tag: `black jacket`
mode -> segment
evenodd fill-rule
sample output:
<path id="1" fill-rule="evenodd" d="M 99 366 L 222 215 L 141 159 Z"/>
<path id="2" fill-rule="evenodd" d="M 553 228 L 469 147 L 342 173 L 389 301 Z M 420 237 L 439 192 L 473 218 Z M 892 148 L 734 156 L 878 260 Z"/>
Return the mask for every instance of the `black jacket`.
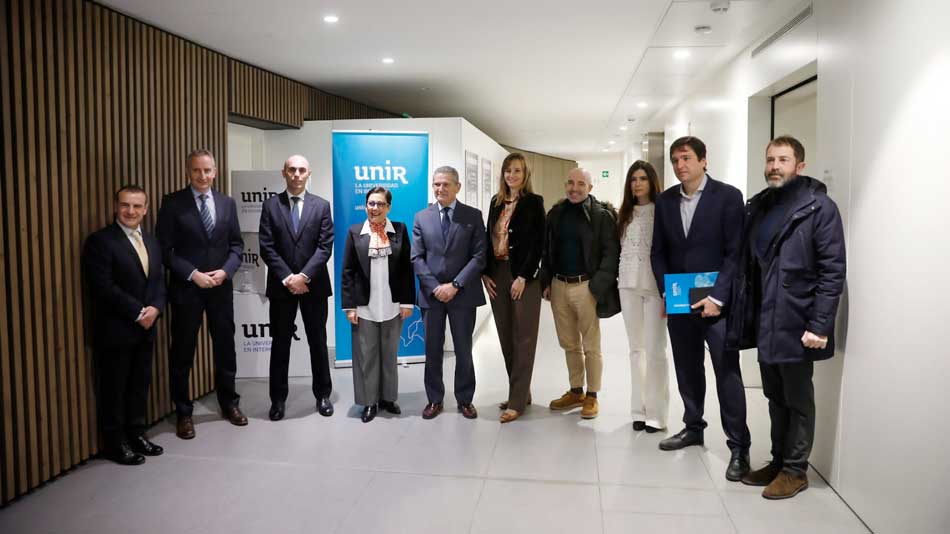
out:
<path id="1" fill-rule="evenodd" d="M 597 303 L 597 315 L 602 318 L 610 317 L 620 312 L 619 294 L 617 280 L 619 265 L 620 244 L 616 229 L 617 214 L 613 207 L 608 203 L 598 201 L 592 194 L 583 203 L 584 213 L 589 224 L 580 229 L 586 272 L 591 278 L 588 286 Z M 555 274 L 554 267 L 557 257 L 558 241 L 554 235 L 560 218 L 568 200 L 564 198 L 551 208 L 547 215 L 545 230 L 545 242 L 539 275 L 543 289 L 549 287 Z"/>
<path id="2" fill-rule="evenodd" d="M 370 234 L 360 235 L 364 223 L 351 225 L 346 237 L 341 275 L 341 300 L 343 309 L 354 309 L 361 305 L 368 305 L 370 298 L 370 275 L 371 261 L 368 255 Z M 393 301 L 402 304 L 415 304 L 415 281 L 413 267 L 411 263 L 411 243 L 405 223 L 392 221 L 394 232 L 388 234 L 392 253 L 388 257 L 388 265 L 389 285 Z"/>
<path id="3" fill-rule="evenodd" d="M 302 273 L 311 279 L 308 283 L 313 297 L 329 297 L 332 293 L 327 266 L 333 251 L 334 229 L 329 201 L 308 192 L 305 196 L 297 234 L 292 229 L 290 198 L 286 191 L 263 202 L 259 228 L 259 240 L 261 256 L 268 268 L 266 294 L 268 298 L 291 298 L 292 294 L 281 282 L 291 274 Z"/>
<path id="4" fill-rule="evenodd" d="M 536 278 L 544 245 L 545 214 L 542 196 L 527 192 L 517 203 L 508 226 L 508 258 L 512 279 L 520 276 L 529 281 Z M 495 205 L 493 198 L 488 217 L 486 263 L 484 274 L 493 277 L 497 266 L 494 253 L 494 228 L 505 205 Z"/>
<path id="5" fill-rule="evenodd" d="M 707 182 L 691 221 L 689 235 L 685 235 L 680 209 L 682 185 L 670 187 L 656 198 L 656 202 L 653 239 L 651 253 L 651 263 L 660 293 L 665 294 L 664 276 L 673 273 L 720 272 L 710 296 L 729 306 L 730 286 L 735 269 L 733 258 L 740 244 L 743 221 L 743 205 L 741 192 L 732 186 L 707 176 Z"/>
<path id="6" fill-rule="evenodd" d="M 88 282 L 88 292 L 92 308 L 95 346 L 102 348 L 130 346 L 155 336 L 156 325 L 147 331 L 135 322 L 143 307 L 153 306 L 163 313 L 166 300 L 165 278 L 160 245 L 152 235 L 143 232 L 143 240 L 148 254 L 149 274 L 145 275 L 139 257 L 124 231 L 116 222 L 88 236 L 82 255 L 82 260 Z"/>
<path id="7" fill-rule="evenodd" d="M 846 275 L 845 247 L 842 222 L 836 204 L 827 196 L 825 184 L 809 176 L 799 176 L 805 182 L 795 190 L 786 215 L 762 262 L 755 256 L 753 237 L 764 208 L 769 205 L 772 191 L 767 189 L 749 200 L 746 206 L 746 222 L 736 264 L 737 272 L 732 288 L 732 307 L 727 313 L 727 347 L 743 349 L 757 347 L 759 361 L 768 364 L 791 363 L 831 358 L 834 354 L 834 332 L 835 318 Z M 825 349 L 809 349 L 802 346 L 801 337 L 806 330 L 830 338 Z"/>

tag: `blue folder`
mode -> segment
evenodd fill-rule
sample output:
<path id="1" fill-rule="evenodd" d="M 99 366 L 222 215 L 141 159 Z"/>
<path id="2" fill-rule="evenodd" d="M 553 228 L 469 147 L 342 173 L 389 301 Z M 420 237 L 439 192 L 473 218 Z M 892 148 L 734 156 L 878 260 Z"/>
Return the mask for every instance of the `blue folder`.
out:
<path id="1" fill-rule="evenodd" d="M 713 287 L 719 272 L 703 272 L 701 273 L 681 273 L 664 275 L 666 310 L 667 315 L 680 314 L 687 314 L 691 313 L 689 297 L 690 289 L 695 288 Z"/>

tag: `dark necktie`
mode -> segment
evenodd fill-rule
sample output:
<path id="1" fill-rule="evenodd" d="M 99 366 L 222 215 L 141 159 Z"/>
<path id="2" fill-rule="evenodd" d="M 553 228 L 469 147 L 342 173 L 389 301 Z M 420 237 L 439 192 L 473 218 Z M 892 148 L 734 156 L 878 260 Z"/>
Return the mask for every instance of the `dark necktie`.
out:
<path id="1" fill-rule="evenodd" d="M 200 212 L 200 216 L 208 236 L 211 237 L 214 227 L 214 221 L 210 212 L 210 210 L 207 204 L 207 194 L 200 194 L 199 198 L 201 202 Z"/>
<path id="2" fill-rule="evenodd" d="M 448 234 L 451 222 L 449 214 L 451 209 L 447 206 L 442 208 L 442 218 L 441 223 L 443 239 L 447 239 Z"/>
<path id="3" fill-rule="evenodd" d="M 299 203 L 301 199 L 295 196 L 291 197 L 293 204 L 291 216 L 294 230 L 295 234 L 297 234 L 299 230 L 300 217 L 299 208 Z"/>

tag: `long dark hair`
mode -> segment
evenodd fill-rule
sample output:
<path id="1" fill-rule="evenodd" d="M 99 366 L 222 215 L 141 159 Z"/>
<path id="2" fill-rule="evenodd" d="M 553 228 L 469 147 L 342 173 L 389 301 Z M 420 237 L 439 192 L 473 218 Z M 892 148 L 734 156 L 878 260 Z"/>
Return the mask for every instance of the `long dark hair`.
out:
<path id="1" fill-rule="evenodd" d="M 629 167 L 625 180 L 623 201 L 619 213 L 617 230 L 619 238 L 623 238 L 627 226 L 633 216 L 634 206 L 638 203 L 630 186 L 634 178 L 634 172 L 642 169 L 646 173 L 650 186 L 649 198 L 651 202 L 655 202 L 656 197 L 660 192 L 660 187 L 658 175 L 655 169 L 648 161 L 638 160 Z"/>

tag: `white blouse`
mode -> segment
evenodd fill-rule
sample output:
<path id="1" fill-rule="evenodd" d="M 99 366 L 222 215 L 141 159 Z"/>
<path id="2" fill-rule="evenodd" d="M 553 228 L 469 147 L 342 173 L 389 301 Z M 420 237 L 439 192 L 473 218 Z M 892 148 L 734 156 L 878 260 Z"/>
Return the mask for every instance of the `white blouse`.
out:
<path id="1" fill-rule="evenodd" d="M 383 322 L 390 320 L 399 314 L 400 306 L 399 302 L 393 302 L 392 294 L 389 283 L 389 256 L 384 256 L 370 258 L 370 299 L 368 305 L 357 306 L 357 316 L 365 320 Z M 387 218 L 386 225 L 386 233 L 392 233 L 396 232 L 392 224 Z M 363 226 L 361 235 L 370 234 L 370 227 L 368 221 Z"/>
<path id="2" fill-rule="evenodd" d="M 638 294 L 654 296 L 659 296 L 650 260 L 655 212 L 655 205 L 651 203 L 646 205 L 635 205 L 632 217 L 625 230 L 621 243 L 618 284 L 619 288 L 633 290 Z"/>

